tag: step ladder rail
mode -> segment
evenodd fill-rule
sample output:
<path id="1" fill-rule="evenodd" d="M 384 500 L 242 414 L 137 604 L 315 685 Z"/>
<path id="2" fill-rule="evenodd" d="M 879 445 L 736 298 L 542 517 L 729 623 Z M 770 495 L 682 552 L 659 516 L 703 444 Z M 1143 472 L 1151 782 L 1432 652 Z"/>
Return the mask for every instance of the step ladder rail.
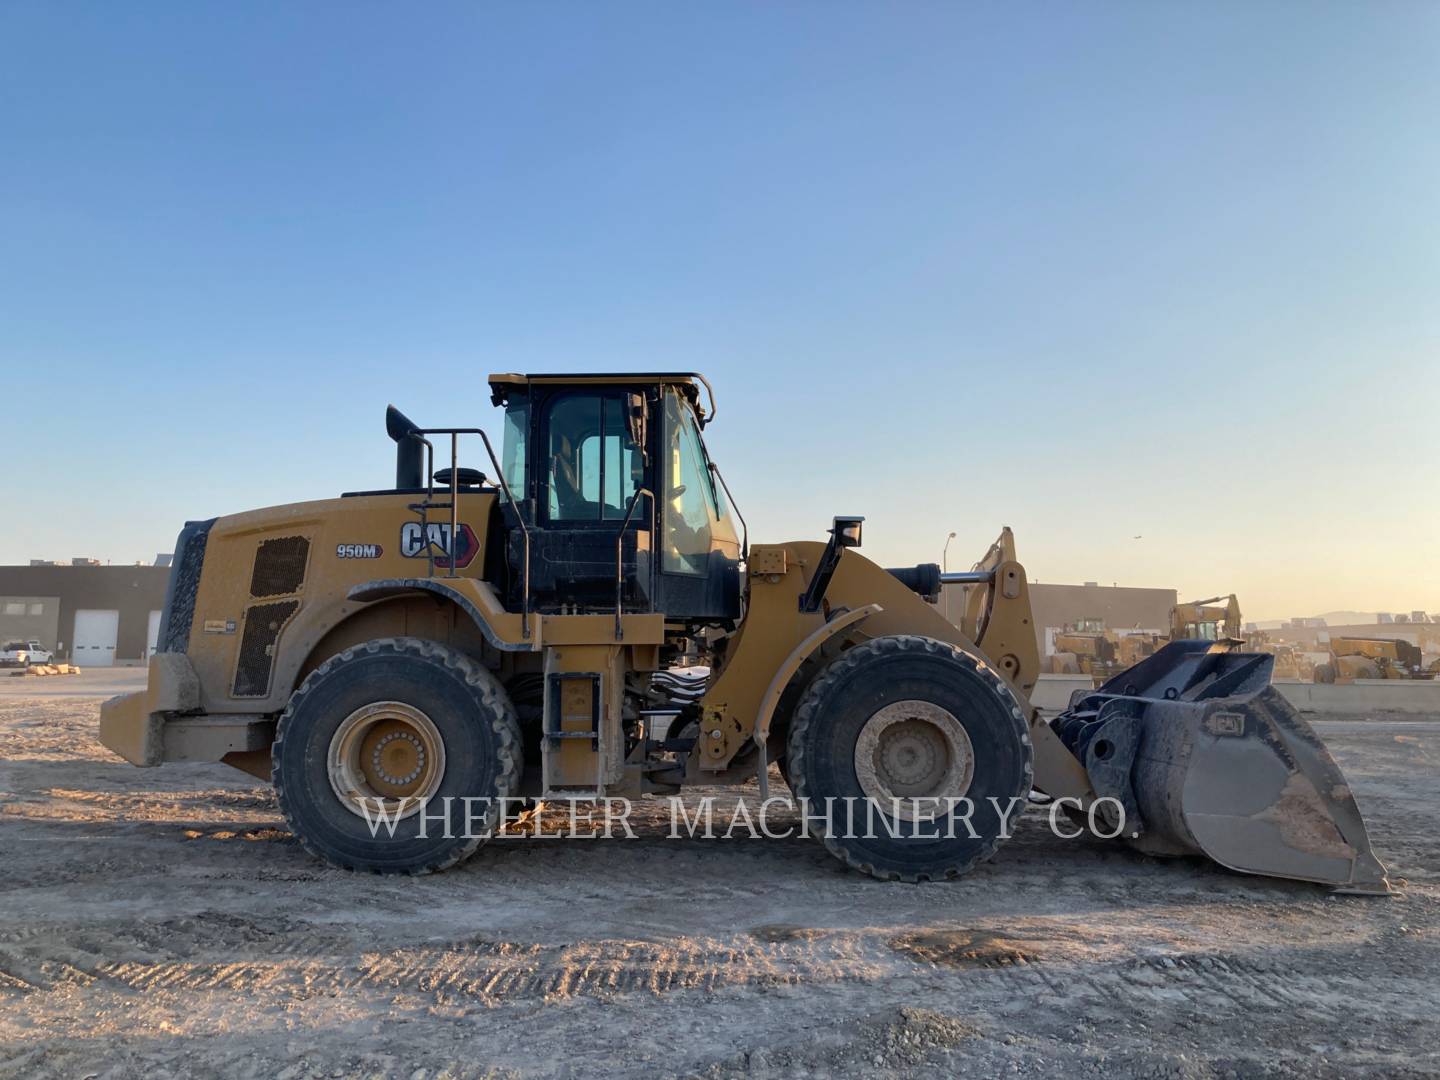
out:
<path id="1" fill-rule="evenodd" d="M 546 700 L 542 730 L 542 753 L 547 760 L 560 753 L 564 743 L 573 740 L 588 740 L 595 759 L 595 771 L 593 783 L 594 798 L 603 798 L 605 786 L 605 757 L 602 728 L 603 712 L 602 675 L 598 672 L 552 672 L 547 674 Z M 588 712 L 566 711 L 564 683 L 584 680 L 590 683 Z M 582 719 L 588 722 L 588 729 L 580 730 L 566 727 L 566 722 Z M 570 789 L 578 785 L 566 784 Z M 551 782 L 547 776 L 547 788 Z"/>

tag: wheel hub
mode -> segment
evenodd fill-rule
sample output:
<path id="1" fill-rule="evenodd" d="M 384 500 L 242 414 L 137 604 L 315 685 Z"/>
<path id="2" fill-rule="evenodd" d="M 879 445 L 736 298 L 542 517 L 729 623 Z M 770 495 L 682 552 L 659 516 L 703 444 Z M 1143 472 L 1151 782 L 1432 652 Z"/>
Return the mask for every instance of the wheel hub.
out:
<path id="1" fill-rule="evenodd" d="M 919 700 L 902 700 L 883 707 L 868 719 L 857 740 L 853 762 L 863 793 L 903 819 L 930 818 L 946 809 L 942 800 L 962 798 L 970 788 L 974 770 L 974 750 L 967 732 L 951 712 L 933 703 Z M 901 800 L 897 810 L 892 801 Z"/>
<path id="2" fill-rule="evenodd" d="M 436 792 L 443 776 L 445 764 L 444 743 L 437 727 L 423 711 L 403 702 L 388 701 L 369 704 L 347 715 L 331 738 L 326 762 L 332 790 L 348 810 L 362 816 L 381 808 L 386 814 L 407 817 L 419 811 L 424 800 Z"/>
<path id="3" fill-rule="evenodd" d="M 376 740 L 371 756 L 371 775 L 384 784 L 395 786 L 406 786 L 421 776 L 426 760 L 424 746 L 421 740 L 411 732 L 391 731 Z"/>

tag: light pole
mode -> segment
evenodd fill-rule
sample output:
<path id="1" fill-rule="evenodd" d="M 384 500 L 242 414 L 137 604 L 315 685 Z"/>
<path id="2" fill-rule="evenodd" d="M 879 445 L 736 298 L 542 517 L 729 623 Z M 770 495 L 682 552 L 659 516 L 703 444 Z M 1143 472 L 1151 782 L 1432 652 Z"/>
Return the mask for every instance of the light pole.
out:
<path id="1" fill-rule="evenodd" d="M 942 573 L 948 571 L 948 547 L 950 542 L 956 538 L 956 533 L 952 530 L 946 538 L 942 553 Z M 942 610 L 946 619 L 950 620 L 950 612 L 949 595 L 942 584 L 941 588 Z"/>

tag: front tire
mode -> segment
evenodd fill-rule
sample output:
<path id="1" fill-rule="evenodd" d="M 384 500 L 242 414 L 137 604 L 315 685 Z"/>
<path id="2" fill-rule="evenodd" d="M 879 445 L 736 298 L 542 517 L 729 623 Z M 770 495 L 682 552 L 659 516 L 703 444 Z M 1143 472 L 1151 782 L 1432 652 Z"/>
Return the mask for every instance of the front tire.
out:
<path id="1" fill-rule="evenodd" d="M 1023 808 L 1033 778 L 1032 749 L 1019 699 L 996 671 L 960 647 L 918 636 L 888 636 L 856 646 L 831 663 L 808 688 L 791 725 L 787 750 L 789 782 L 828 850 L 848 865 L 883 880 L 921 881 L 955 877 L 992 855 Z M 902 799 L 900 816 L 890 799 Z M 827 813 L 826 798 L 836 800 Z M 961 817 L 969 809 L 969 826 Z"/>
<path id="2" fill-rule="evenodd" d="M 520 777 L 521 739 L 516 713 L 502 686 L 489 671 L 465 655 L 433 642 L 404 637 L 373 640 L 332 657 L 308 676 L 280 718 L 272 750 L 273 778 L 279 804 L 293 832 L 309 852 L 341 867 L 385 873 L 421 874 L 445 869 L 470 856 L 495 830 Z M 399 820 L 372 829 L 382 809 Z"/>

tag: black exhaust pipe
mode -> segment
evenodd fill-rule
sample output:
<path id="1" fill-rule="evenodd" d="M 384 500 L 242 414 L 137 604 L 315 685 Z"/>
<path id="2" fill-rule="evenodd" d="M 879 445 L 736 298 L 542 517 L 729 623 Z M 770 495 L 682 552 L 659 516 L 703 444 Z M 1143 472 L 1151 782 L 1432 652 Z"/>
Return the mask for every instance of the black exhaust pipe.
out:
<path id="1" fill-rule="evenodd" d="M 417 425 L 391 404 L 386 409 L 386 432 L 397 444 L 395 485 L 398 490 L 425 488 L 425 446 Z"/>

